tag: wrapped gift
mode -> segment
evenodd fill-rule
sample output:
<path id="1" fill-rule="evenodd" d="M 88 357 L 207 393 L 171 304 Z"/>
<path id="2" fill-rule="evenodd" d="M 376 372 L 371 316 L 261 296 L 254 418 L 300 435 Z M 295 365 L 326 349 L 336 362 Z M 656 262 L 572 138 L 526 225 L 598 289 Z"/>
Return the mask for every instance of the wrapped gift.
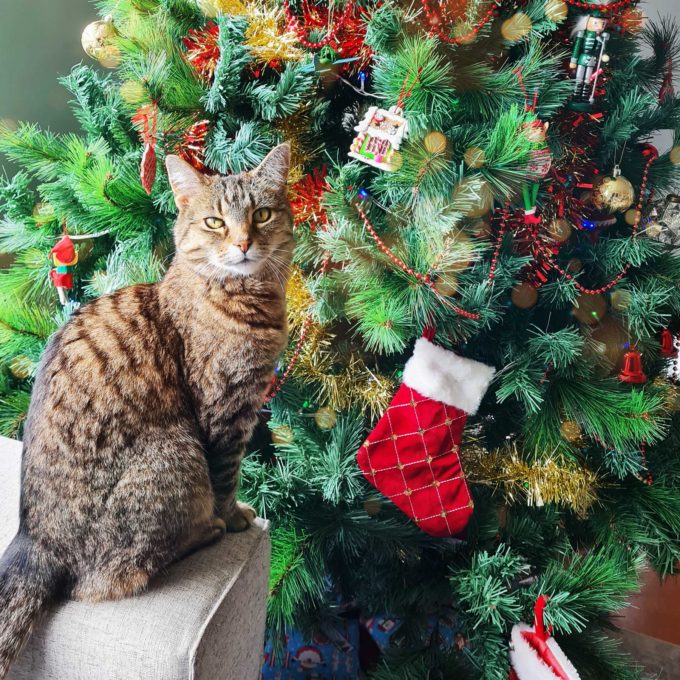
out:
<path id="1" fill-rule="evenodd" d="M 282 652 L 274 653 L 272 642 L 269 638 L 265 646 L 265 655 L 260 680 L 356 680 L 359 674 L 359 625 L 357 620 L 343 620 L 337 628 L 325 630 L 316 634 L 311 640 L 304 637 L 299 631 L 293 630 L 286 635 L 285 648 Z"/>
<path id="2" fill-rule="evenodd" d="M 458 641 L 461 627 L 457 615 L 452 609 L 444 608 L 440 612 L 431 614 L 427 618 L 426 625 L 423 632 L 422 640 L 424 645 L 429 644 L 436 635 L 436 644 L 443 650 L 451 649 Z M 398 647 L 398 642 L 393 640 L 395 635 L 403 624 L 402 620 L 396 617 L 385 614 L 380 614 L 362 621 L 364 627 L 370 636 L 381 651 L 385 650 L 392 644 Z"/>

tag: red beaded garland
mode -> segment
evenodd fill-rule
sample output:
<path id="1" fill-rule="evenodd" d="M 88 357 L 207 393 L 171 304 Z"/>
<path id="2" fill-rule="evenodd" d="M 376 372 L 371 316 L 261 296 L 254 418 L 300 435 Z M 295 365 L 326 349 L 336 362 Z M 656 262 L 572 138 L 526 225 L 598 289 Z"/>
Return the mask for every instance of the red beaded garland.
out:
<path id="1" fill-rule="evenodd" d="M 280 378 L 274 377 L 268 390 L 264 398 L 263 405 L 268 404 L 279 392 L 285 383 L 296 364 L 299 358 L 313 320 L 313 318 L 310 313 L 305 319 L 303 323 L 299 340 L 295 348 L 287 367 Z M 327 255 L 323 261 L 320 270 L 321 275 L 326 273 L 330 264 L 330 255 Z"/>
<path id="2" fill-rule="evenodd" d="M 499 257 L 503 239 L 507 230 L 508 225 L 507 221 L 509 216 L 509 210 L 510 202 L 506 201 L 503 209 L 501 213 L 501 218 L 495 246 L 491 261 L 489 274 L 487 279 L 489 283 L 493 283 L 495 276 Z"/>
<path id="3" fill-rule="evenodd" d="M 632 265 L 628 262 L 621 271 L 608 283 L 600 287 L 592 289 L 584 286 L 552 259 L 552 254 L 549 250 L 544 248 L 544 252 L 548 255 L 547 262 L 554 269 L 568 280 L 572 281 L 579 292 L 590 295 L 601 294 L 605 293 L 618 284 L 630 269 Z M 638 202 L 636 206 L 636 218 L 632 228 L 632 233 L 631 238 L 635 238 L 638 232 L 641 216 L 641 211 L 644 204 L 644 197 L 647 186 L 649 170 L 652 164 L 658 156 L 654 154 L 649 154 L 643 173 Z"/>
<path id="4" fill-rule="evenodd" d="M 436 15 L 428 5 L 428 0 L 421 0 L 422 7 L 430 25 L 430 32 L 437 35 L 441 40 L 450 44 L 461 44 L 478 34 L 483 27 L 488 23 L 497 11 L 497 4 L 488 10 L 479 23 L 473 27 L 471 31 L 462 36 L 456 37 L 452 37 L 443 32 L 437 25 L 438 19 Z"/>
<path id="5" fill-rule="evenodd" d="M 582 9 L 590 11 L 594 11 L 596 10 L 603 13 L 606 13 L 618 10 L 637 2 L 637 0 L 620 0 L 609 4 L 589 3 L 578 0 L 565 0 L 570 5 Z"/>
<path id="6" fill-rule="evenodd" d="M 366 229 L 376 243 L 379 249 L 395 264 L 403 271 L 414 277 L 420 284 L 426 285 L 436 292 L 436 285 L 429 274 L 423 274 L 414 270 L 399 258 L 393 254 L 375 231 L 362 207 L 357 204 L 356 208 L 362 219 Z M 467 311 L 456 305 L 451 305 L 452 309 L 459 315 L 469 319 L 476 320 L 481 318 L 479 314 Z"/>

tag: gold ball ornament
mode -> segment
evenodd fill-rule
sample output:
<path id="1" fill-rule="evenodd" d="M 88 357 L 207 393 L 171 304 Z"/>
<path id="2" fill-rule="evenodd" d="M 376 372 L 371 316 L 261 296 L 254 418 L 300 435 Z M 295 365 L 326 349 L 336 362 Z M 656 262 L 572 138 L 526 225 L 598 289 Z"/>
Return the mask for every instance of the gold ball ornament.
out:
<path id="1" fill-rule="evenodd" d="M 638 219 L 638 215 L 640 211 L 636 208 L 630 208 L 625 212 L 624 217 L 625 222 L 632 227 Z"/>
<path id="2" fill-rule="evenodd" d="M 453 24 L 452 36 L 458 40 L 458 44 L 467 45 L 474 43 L 478 36 L 478 33 L 472 30 L 473 26 L 468 22 L 460 21 Z"/>
<path id="3" fill-rule="evenodd" d="M 467 148 L 464 154 L 464 161 L 469 167 L 477 169 L 482 167 L 486 161 L 485 152 L 482 148 L 475 146 Z"/>
<path id="4" fill-rule="evenodd" d="M 544 7 L 544 12 L 545 16 L 548 20 L 558 24 L 562 22 L 567 18 L 568 12 L 567 4 L 561 0 L 546 0 Z"/>
<path id="5" fill-rule="evenodd" d="M 625 289 L 617 289 L 611 293 L 610 299 L 611 307 L 616 311 L 623 311 L 627 309 L 630 304 L 631 298 L 631 293 Z"/>
<path id="6" fill-rule="evenodd" d="M 435 288 L 440 294 L 447 297 L 455 295 L 458 289 L 458 283 L 454 274 L 445 274 L 437 279 L 435 282 Z"/>
<path id="7" fill-rule="evenodd" d="M 674 146 L 669 153 L 669 159 L 672 164 L 680 165 L 680 146 Z"/>
<path id="8" fill-rule="evenodd" d="M 576 298 L 573 307 L 573 313 L 576 319 L 580 322 L 589 325 L 594 325 L 600 322 L 606 316 L 607 310 L 607 303 L 604 297 L 599 294 L 591 295 L 583 293 Z"/>
<path id="9" fill-rule="evenodd" d="M 573 274 L 580 272 L 583 267 L 582 261 L 578 258 L 571 258 L 568 262 L 566 268 L 568 272 Z"/>
<path id="10" fill-rule="evenodd" d="M 584 206 L 592 206 L 593 192 L 589 190 L 587 190 L 580 194 L 579 199 Z"/>
<path id="11" fill-rule="evenodd" d="M 493 232 L 491 223 L 488 218 L 477 218 L 470 224 L 469 228 L 471 232 L 476 238 L 487 239 L 491 236 Z"/>
<path id="12" fill-rule="evenodd" d="M 475 256 L 475 246 L 466 232 L 462 230 L 452 230 L 447 234 L 452 240 L 451 251 L 455 253 L 456 259 L 448 265 L 444 274 L 445 275 L 462 271 L 468 269 Z"/>
<path id="13" fill-rule="evenodd" d="M 372 517 L 378 515 L 382 509 L 382 503 L 380 499 L 374 498 L 370 498 L 363 502 L 364 509 L 368 515 Z"/>
<path id="14" fill-rule="evenodd" d="M 32 215 L 37 227 L 41 227 L 55 219 L 55 214 L 53 206 L 49 202 L 40 201 L 35 204 L 32 211 Z"/>
<path id="15" fill-rule="evenodd" d="M 646 224 L 644 231 L 645 235 L 651 238 L 658 239 L 663 232 L 664 228 L 659 222 L 653 221 Z"/>
<path id="16" fill-rule="evenodd" d="M 606 357 L 615 370 L 620 370 L 623 365 L 624 356 L 627 350 L 626 345 L 629 339 L 628 333 L 619 320 L 607 315 L 592 333 L 592 338 L 599 344 L 598 353 Z"/>
<path id="17" fill-rule="evenodd" d="M 399 151 L 394 151 L 389 161 L 389 169 L 392 171 L 398 171 L 402 167 L 403 163 L 403 157 Z"/>
<path id="18" fill-rule="evenodd" d="M 314 415 L 314 420 L 319 428 L 325 430 L 330 430 L 336 425 L 337 419 L 336 411 L 328 407 L 320 407 Z"/>
<path id="19" fill-rule="evenodd" d="M 271 437 L 274 444 L 280 445 L 284 445 L 292 443 L 294 436 L 293 430 L 289 426 L 285 425 L 275 426 L 271 431 Z"/>
<path id="20" fill-rule="evenodd" d="M 538 300 L 538 292 L 536 288 L 527 282 L 521 282 L 514 286 L 511 292 L 511 302 L 517 307 L 521 309 L 528 309 L 534 306 Z"/>
<path id="21" fill-rule="evenodd" d="M 448 143 L 446 136 L 442 133 L 438 131 L 431 131 L 424 137 L 424 146 L 429 153 L 436 154 L 442 153 L 446 150 Z"/>
<path id="22" fill-rule="evenodd" d="M 598 178 L 595 183 L 592 201 L 594 206 L 600 210 L 606 210 L 614 212 L 625 212 L 630 208 L 635 199 L 635 191 L 633 186 L 630 181 L 616 172 L 612 175 Z"/>
<path id="23" fill-rule="evenodd" d="M 147 91 L 143 83 L 135 80 L 129 80 L 122 83 L 119 89 L 120 96 L 126 103 L 133 104 L 138 104 L 144 101 L 148 96 Z"/>
<path id="24" fill-rule="evenodd" d="M 563 243 L 571 237 L 573 229 L 568 220 L 562 217 L 558 217 L 553 220 L 548 227 L 548 233 L 551 239 L 557 243 Z"/>
<path id="25" fill-rule="evenodd" d="M 120 64 L 121 58 L 120 51 L 114 41 L 118 34 L 111 17 L 107 16 L 103 20 L 99 20 L 92 22 L 86 26 L 81 35 L 81 42 L 83 49 L 87 55 L 96 60 L 103 66 L 107 68 L 115 68 Z"/>
<path id="26" fill-rule="evenodd" d="M 516 42 L 526 37 L 531 31 L 533 26 L 531 18 L 525 12 L 518 12 L 503 22 L 501 26 L 501 34 L 504 39 L 510 42 Z"/>
<path id="27" fill-rule="evenodd" d="M 560 430 L 562 437 L 569 442 L 573 444 L 577 443 L 582 438 L 582 429 L 576 421 L 570 420 L 566 420 L 561 423 Z"/>
<path id="28" fill-rule="evenodd" d="M 24 380 L 30 377 L 33 366 L 33 361 L 25 355 L 16 355 L 9 364 L 10 371 L 15 378 L 22 380 Z"/>
<path id="29" fill-rule="evenodd" d="M 460 209 L 464 216 L 471 218 L 478 218 L 483 216 L 490 212 L 493 207 L 493 193 L 488 183 L 483 179 L 480 184 L 478 180 L 467 177 L 461 180 L 455 187 L 453 195 L 454 202 L 458 201 L 465 203 Z"/>

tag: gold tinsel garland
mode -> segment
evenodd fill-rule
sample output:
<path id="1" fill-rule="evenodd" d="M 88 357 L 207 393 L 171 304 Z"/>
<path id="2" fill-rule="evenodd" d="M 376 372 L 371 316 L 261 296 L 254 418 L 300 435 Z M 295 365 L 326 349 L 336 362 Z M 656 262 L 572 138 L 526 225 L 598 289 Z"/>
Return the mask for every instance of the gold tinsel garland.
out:
<path id="1" fill-rule="evenodd" d="M 369 411 L 372 420 L 383 414 L 392 399 L 395 389 L 395 382 L 390 378 L 373 371 L 367 366 L 361 353 L 354 351 L 342 353 L 334 349 L 334 338 L 321 325 L 313 325 L 308 334 L 308 342 L 302 352 L 295 371 L 297 380 L 317 386 L 314 395 L 316 401 L 326 404 L 339 411 L 355 408 Z"/>
<path id="2" fill-rule="evenodd" d="M 314 302 L 314 298 L 306 287 L 304 275 L 302 271 L 299 267 L 293 267 L 286 291 L 289 329 L 292 332 L 298 331 L 303 325 L 305 321 L 311 312 L 311 308 Z"/>
<path id="3" fill-rule="evenodd" d="M 293 370 L 293 374 L 297 380 L 314 386 L 314 400 L 338 411 L 345 411 L 352 408 L 368 411 L 373 418 L 382 415 L 392 399 L 396 386 L 394 380 L 369 368 L 359 351 L 341 352 L 337 350 L 335 337 L 321 324 L 313 322 L 308 326 L 305 340 L 298 360 Z M 314 300 L 306 286 L 303 272 L 298 268 L 294 268 L 287 289 L 288 314 L 291 337 L 298 336 L 305 322 L 309 317 Z"/>
<path id="4" fill-rule="evenodd" d="M 220 14 L 226 14 L 246 17 L 248 21 L 245 37 L 245 43 L 252 55 L 257 61 L 267 64 L 272 64 L 277 62 L 300 61 L 305 57 L 305 53 L 297 46 L 298 39 L 294 32 L 286 30 L 286 23 L 285 14 L 282 7 L 270 6 L 266 3 L 258 2 L 243 2 L 239 0 L 197 0 L 198 6 L 207 17 L 213 18 Z"/>
<path id="5" fill-rule="evenodd" d="M 245 43 L 255 59 L 264 63 L 300 61 L 305 57 L 305 53 L 297 47 L 298 39 L 294 32 L 286 30 L 285 14 L 282 7 L 268 7 L 255 3 L 247 3 L 245 13 L 248 18 L 248 25 L 245 36 Z"/>
<path id="6" fill-rule="evenodd" d="M 471 482 L 502 487 L 507 497 L 514 502 L 520 501 L 531 505 L 540 506 L 546 503 L 553 503 L 569 507 L 582 516 L 596 500 L 598 479 L 596 473 L 574 461 L 566 460 L 556 455 L 545 460 L 528 463 L 522 459 L 515 444 L 504 447 L 488 450 L 476 443 L 465 444 L 461 449 L 461 456 L 467 477 Z"/>

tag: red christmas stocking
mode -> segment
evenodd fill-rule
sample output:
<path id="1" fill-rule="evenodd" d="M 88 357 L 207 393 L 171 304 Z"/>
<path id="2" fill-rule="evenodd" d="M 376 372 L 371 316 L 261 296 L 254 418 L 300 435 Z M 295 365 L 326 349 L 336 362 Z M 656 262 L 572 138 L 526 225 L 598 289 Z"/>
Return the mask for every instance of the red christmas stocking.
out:
<path id="1" fill-rule="evenodd" d="M 493 368 L 479 362 L 461 357 L 421 337 L 416 343 L 414 352 L 404 368 L 403 382 L 385 413 L 359 450 L 357 456 L 358 464 L 368 481 L 417 523 L 422 530 L 434 536 L 444 537 L 461 533 L 474 509 L 459 458 L 459 446 L 468 414 L 474 414 L 495 372 Z"/>

